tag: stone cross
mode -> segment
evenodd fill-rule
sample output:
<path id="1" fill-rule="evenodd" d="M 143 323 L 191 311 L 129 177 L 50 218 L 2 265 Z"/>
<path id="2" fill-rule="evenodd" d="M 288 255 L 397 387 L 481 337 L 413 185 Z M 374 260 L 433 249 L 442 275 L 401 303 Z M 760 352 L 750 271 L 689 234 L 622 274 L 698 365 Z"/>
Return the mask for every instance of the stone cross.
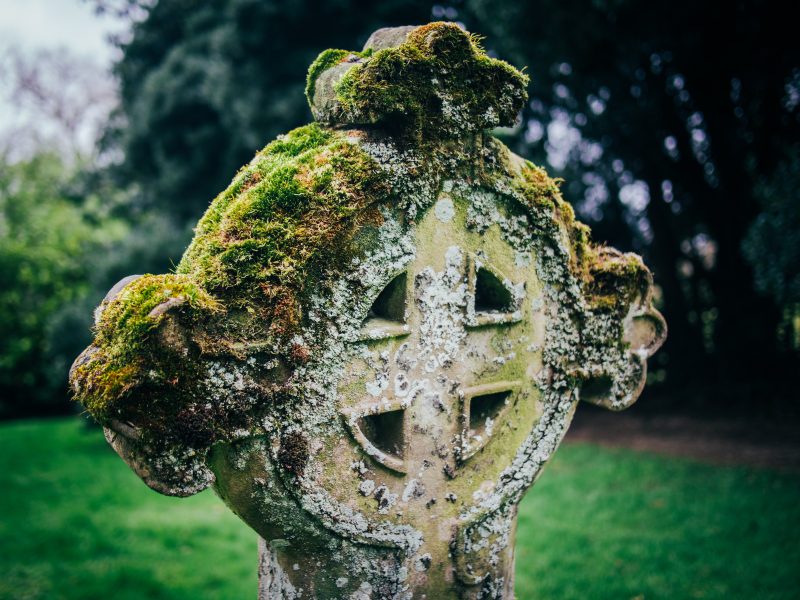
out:
<path id="1" fill-rule="evenodd" d="M 375 31 L 362 51 L 327 50 L 310 66 L 307 93 L 316 122 L 282 136 L 256 155 L 211 204 L 175 274 L 132 276 L 118 283 L 96 310 L 96 340 L 74 363 L 70 380 L 77 398 L 104 425 L 108 441 L 147 485 L 164 494 L 186 496 L 210 487 L 260 536 L 259 598 L 513 598 L 514 546 L 517 506 L 563 438 L 579 399 L 617 410 L 634 403 L 646 380 L 646 360 L 664 340 L 667 325 L 652 305 L 653 279 L 639 257 L 594 244 L 546 171 L 518 157 L 487 132 L 513 124 L 526 99 L 527 77 L 506 63 L 486 56 L 476 38 L 449 23 Z"/>

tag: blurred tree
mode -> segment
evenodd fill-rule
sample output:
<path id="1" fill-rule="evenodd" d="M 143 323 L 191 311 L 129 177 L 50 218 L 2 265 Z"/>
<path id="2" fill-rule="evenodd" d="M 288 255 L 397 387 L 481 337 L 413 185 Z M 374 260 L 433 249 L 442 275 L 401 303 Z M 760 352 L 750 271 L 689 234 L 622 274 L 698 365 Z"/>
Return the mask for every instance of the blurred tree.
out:
<path id="1" fill-rule="evenodd" d="M 112 77 L 95 64 L 63 50 L 26 52 L 14 46 L 0 51 L 0 89 L 5 105 L 13 108 L 13 117 L 0 133 L 0 418 L 61 412 L 68 408 L 67 371 L 73 359 L 88 344 L 93 309 L 115 281 L 132 272 L 164 272 L 179 258 L 189 233 L 166 218 L 130 210 L 134 187 L 116 189 L 104 165 L 111 156 L 98 154 L 96 142 L 117 97 Z"/>
<path id="2" fill-rule="evenodd" d="M 780 339 L 789 349 L 800 350 L 800 197 L 800 146 L 793 146 L 771 175 L 757 183 L 755 190 L 755 195 L 763 211 L 751 226 L 743 242 L 743 248 L 746 256 L 754 269 L 758 291 L 773 298 L 783 310 L 783 334 Z"/>
<path id="3" fill-rule="evenodd" d="M 213 0 L 201 3 L 182 0 L 137 4 L 147 18 L 134 24 L 131 39 L 122 42 L 123 57 L 116 67 L 121 87 L 121 105 L 108 141 L 125 153 L 120 174 L 123 181 L 139 183 L 143 204 L 156 207 L 182 220 L 197 220 L 215 193 L 224 188 L 238 168 L 275 136 L 311 119 L 303 93 L 305 71 L 320 51 L 332 47 L 353 48 L 378 27 L 428 21 L 431 4 L 422 1 L 304 0 L 281 2 L 274 0 Z M 98 7 L 124 11 L 136 2 L 119 0 L 115 3 L 102 0 Z"/>
<path id="4" fill-rule="evenodd" d="M 5 106 L 13 110 L 13 117 L 0 133 L 0 152 L 6 161 L 26 160 L 39 153 L 44 147 L 49 152 L 55 152 L 68 162 L 88 160 L 95 154 L 97 138 L 107 124 L 109 114 L 116 102 L 116 89 L 111 75 L 89 59 L 71 53 L 63 48 L 26 51 L 16 45 L 0 49 L 0 96 Z"/>
<path id="5" fill-rule="evenodd" d="M 800 138 L 800 46 L 796 39 L 796 18 L 786 2 L 750 0 L 698 2 L 691 0 L 541 0 L 532 4 L 510 0 L 469 0 L 452 4 L 468 27 L 488 35 L 490 46 L 505 58 L 530 68 L 533 98 L 523 116 L 523 126 L 510 137 L 515 149 L 559 168 L 570 183 L 565 190 L 583 217 L 592 222 L 596 238 L 645 253 L 663 291 L 663 306 L 671 329 L 667 349 L 670 376 L 675 383 L 709 380 L 728 384 L 727 393 L 739 382 L 775 380 L 794 357 L 783 352 L 776 335 L 781 315 L 775 303 L 755 292 L 754 276 L 762 288 L 773 288 L 775 265 L 796 265 L 795 248 L 775 240 L 765 247 L 778 254 L 770 259 L 766 252 L 750 251 L 752 265 L 743 260 L 742 241 L 764 205 L 766 210 L 750 239 L 752 249 L 760 244 L 755 238 L 772 228 L 788 233 L 796 222 L 798 190 L 782 181 L 791 174 L 777 167 L 788 147 Z M 720 402 L 728 400 L 720 390 L 715 393 Z"/>
<path id="6" fill-rule="evenodd" d="M 91 290 L 89 276 L 93 268 L 92 259 L 122 239 L 127 228 L 120 222 L 107 217 L 97 196 L 81 193 L 75 195 L 77 181 L 58 155 L 40 154 L 27 161 L 12 164 L 0 161 L 0 417 L 30 415 L 63 410 L 66 393 L 66 371 L 72 359 L 88 341 L 91 309 L 84 311 L 78 323 L 68 328 L 58 327 L 65 310 L 77 303 L 84 303 Z"/>

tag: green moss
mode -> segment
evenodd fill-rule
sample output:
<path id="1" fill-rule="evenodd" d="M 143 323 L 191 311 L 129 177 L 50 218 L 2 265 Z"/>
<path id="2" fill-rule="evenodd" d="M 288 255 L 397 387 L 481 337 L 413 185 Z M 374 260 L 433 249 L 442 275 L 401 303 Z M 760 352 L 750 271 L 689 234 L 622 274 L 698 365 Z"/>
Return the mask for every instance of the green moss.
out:
<path id="1" fill-rule="evenodd" d="M 588 273 L 589 262 L 591 251 L 591 231 L 588 226 L 575 220 L 569 229 L 569 233 L 571 254 L 571 263 L 574 271 L 580 280 L 586 280 Z"/>
<path id="2" fill-rule="evenodd" d="M 594 310 L 607 312 L 624 313 L 637 298 L 644 298 L 652 283 L 652 276 L 640 257 L 635 254 L 623 254 L 607 247 L 592 245 L 590 228 L 577 220 L 572 206 L 563 199 L 559 187 L 563 180 L 550 178 L 544 169 L 526 161 L 513 181 L 516 190 L 525 199 L 528 209 L 535 215 L 543 212 L 551 216 L 567 235 L 570 254 L 570 269 L 585 289 L 588 302 Z"/>
<path id="3" fill-rule="evenodd" d="M 350 57 L 369 57 L 372 53 L 372 49 L 362 52 L 356 52 L 338 49 L 327 49 L 318 56 L 310 66 L 307 75 L 305 93 L 309 104 L 313 104 L 316 85 L 317 80 L 322 73 L 328 69 L 346 61 Z"/>
<path id="4" fill-rule="evenodd" d="M 586 285 L 588 302 L 595 310 L 619 313 L 625 313 L 632 304 L 638 300 L 645 300 L 652 283 L 652 275 L 638 255 L 631 253 L 624 254 L 613 249 L 605 247 L 596 247 L 591 249 L 589 257 L 589 273 Z"/>
<path id="5" fill-rule="evenodd" d="M 559 186 L 563 180 L 550 178 L 544 169 L 533 164 L 528 160 L 515 173 L 512 167 L 505 165 L 507 174 L 512 176 L 512 184 L 519 197 L 523 198 L 527 208 L 536 222 L 541 215 L 547 215 L 549 220 L 565 232 L 569 243 L 570 269 L 584 289 L 590 306 L 596 311 L 624 314 L 635 301 L 644 300 L 652 284 L 652 275 L 637 254 L 624 254 L 604 246 L 597 246 L 592 243 L 590 227 L 577 221 L 573 207 L 563 199 Z"/>
<path id="6" fill-rule="evenodd" d="M 370 207 L 388 196 L 389 189 L 379 168 L 359 147 L 347 141 L 344 135 L 313 125 L 296 129 L 267 146 L 236 176 L 230 186 L 214 200 L 198 226 L 196 236 L 173 275 L 145 276 L 126 286 L 118 298 L 108 304 L 96 329 L 95 352 L 74 371 L 73 380 L 79 383 L 76 396 L 96 419 L 139 417 L 148 419 L 152 427 L 163 425 L 189 403 L 200 356 L 185 354 L 208 351 L 205 337 L 235 338 L 238 320 L 232 316 L 223 326 L 212 318 L 225 307 L 233 316 L 239 308 L 262 324 L 261 335 L 267 328 L 281 335 L 290 335 L 301 323 L 300 297 L 313 268 L 330 272 L 342 266 L 349 241 L 363 223 L 379 217 Z M 163 313 L 154 310 L 172 297 L 179 299 L 171 310 Z M 181 319 L 177 328 L 162 327 L 169 314 Z M 136 388 L 135 405 L 127 396 Z"/>
<path id="7" fill-rule="evenodd" d="M 116 298 L 107 305 L 96 328 L 95 345 L 100 349 L 78 368 L 73 378 L 82 383 L 76 397 L 92 415 L 101 420 L 120 408 L 119 404 L 128 390 L 141 383 L 154 367 L 164 366 L 163 356 L 154 356 L 154 348 L 164 349 L 165 355 L 170 351 L 166 346 L 150 343 L 153 335 L 171 312 L 176 309 L 185 321 L 190 322 L 205 318 L 221 310 L 220 303 L 185 276 L 172 274 L 168 275 L 146 275 L 127 285 Z M 174 302 L 170 311 L 153 310 L 169 301 Z M 171 374 L 161 373 L 162 378 L 178 376 L 173 368 Z"/>
<path id="8" fill-rule="evenodd" d="M 580 281 L 585 281 L 589 275 L 589 261 L 591 249 L 591 232 L 589 227 L 577 220 L 573 207 L 563 199 L 559 188 L 563 181 L 559 178 L 551 178 L 544 169 L 535 165 L 528 160 L 520 170 L 514 181 L 517 192 L 525 199 L 528 209 L 534 213 L 543 212 L 551 216 L 554 222 L 558 223 L 566 233 L 569 241 L 570 259 L 570 268 Z"/>
<path id="9" fill-rule="evenodd" d="M 357 231 L 359 223 L 375 217 L 367 208 L 388 197 L 389 188 L 376 163 L 357 146 L 347 141 L 343 134 L 311 125 L 296 130 L 266 148 L 212 204 L 201 221 L 195 238 L 178 267 L 178 272 L 189 275 L 212 292 L 238 304 L 251 304 L 262 309 L 276 330 L 287 331 L 299 322 L 298 296 L 302 291 L 310 269 L 323 263 L 334 266 L 345 242 Z"/>
<path id="10" fill-rule="evenodd" d="M 138 348 L 149 332 L 156 328 L 165 317 L 165 313 L 152 315 L 154 309 L 169 299 L 178 298 L 192 311 L 212 312 L 220 309 L 219 303 L 212 297 L 185 276 L 173 274 L 146 275 L 128 284 L 116 298 L 105 308 L 97 328 L 97 341 L 102 344 L 114 343 L 122 344 L 129 352 Z"/>
<path id="11" fill-rule="evenodd" d="M 423 131 L 428 136 L 457 136 L 513 123 L 526 98 L 527 77 L 507 63 L 488 57 L 475 38 L 451 23 L 433 23 L 411 31 L 406 41 L 398 47 L 382 49 L 360 61 L 344 75 L 335 88 L 338 112 L 328 117 L 335 122 L 382 124 L 422 138 Z M 315 81 L 325 66 L 343 58 L 340 50 L 320 56 L 309 75 L 309 82 Z"/>
<path id="12" fill-rule="evenodd" d="M 522 197 L 524 197 L 530 208 L 552 212 L 558 209 L 562 216 L 567 215 L 570 221 L 574 221 L 574 210 L 562 199 L 559 187 L 563 180 L 550 178 L 546 171 L 527 160 L 525 165 L 520 171 L 514 182 Z"/>
<path id="13" fill-rule="evenodd" d="M 298 128 L 268 144 L 264 149 L 257 153 L 253 160 L 239 171 L 228 188 L 219 194 L 212 202 L 208 210 L 198 224 L 197 233 L 213 229 L 219 226 L 219 220 L 226 210 L 231 201 L 257 184 L 269 173 L 285 161 L 325 144 L 331 138 L 331 133 L 315 124 Z"/>
<path id="14" fill-rule="evenodd" d="M 283 158 L 290 157 L 295 157 L 306 151 L 320 146 L 329 141 L 333 134 L 329 131 L 315 124 L 311 124 L 293 130 L 287 134 L 282 136 L 270 143 L 261 151 L 256 156 L 256 163 L 260 160 L 275 157 Z"/>
<path id="15" fill-rule="evenodd" d="M 334 49 L 327 49 L 318 56 L 310 66 L 307 75 L 305 92 L 309 103 L 313 103 L 316 82 L 321 73 L 330 68 L 344 61 L 352 53 L 346 50 Z"/>

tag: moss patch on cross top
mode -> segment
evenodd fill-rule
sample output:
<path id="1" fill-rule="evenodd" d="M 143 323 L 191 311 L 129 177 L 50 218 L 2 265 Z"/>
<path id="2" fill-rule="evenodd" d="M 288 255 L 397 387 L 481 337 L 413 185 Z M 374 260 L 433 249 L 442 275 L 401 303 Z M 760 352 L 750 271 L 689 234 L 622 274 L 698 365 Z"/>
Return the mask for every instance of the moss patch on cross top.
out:
<path id="1" fill-rule="evenodd" d="M 479 37 L 467 33 L 454 24 L 438 22 L 412 29 L 404 42 L 398 46 L 360 53 L 337 50 L 329 50 L 322 53 L 309 70 L 307 91 L 314 110 L 316 81 L 327 69 L 347 61 L 354 63 L 333 85 L 333 98 L 329 108 L 314 113 L 322 120 L 331 124 L 375 124 L 414 137 L 459 137 L 495 127 L 512 125 L 527 98 L 528 77 L 504 61 L 489 57 L 481 46 Z"/>
<path id="2" fill-rule="evenodd" d="M 295 130 L 267 146 L 236 177 L 230 187 L 216 198 L 198 225 L 195 238 L 178 266 L 178 271 L 202 282 L 209 291 L 220 294 L 230 303 L 262 310 L 280 331 L 288 330 L 299 322 L 297 295 L 302 292 L 311 269 L 330 267 L 360 224 L 378 216 L 370 208 L 387 198 L 389 189 L 376 162 L 343 134 L 312 124 Z"/>

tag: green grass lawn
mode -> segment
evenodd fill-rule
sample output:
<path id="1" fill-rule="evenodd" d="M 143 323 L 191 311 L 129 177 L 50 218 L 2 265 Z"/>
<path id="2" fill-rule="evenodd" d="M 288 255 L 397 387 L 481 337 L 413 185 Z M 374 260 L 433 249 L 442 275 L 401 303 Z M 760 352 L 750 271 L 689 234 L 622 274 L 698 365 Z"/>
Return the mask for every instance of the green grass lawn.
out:
<path id="1" fill-rule="evenodd" d="M 797 476 L 742 468 L 721 468 L 580 444 L 565 445 L 520 508 L 517 560 L 517 598 L 629 599 L 634 598 L 797 598 L 800 593 L 800 481 Z M 0 465 L 5 481 L 0 500 L 0 598 L 229 599 L 256 598 L 256 537 L 208 491 L 188 499 L 165 498 L 145 487 L 106 445 L 99 430 L 86 428 L 76 420 L 5 424 L 0 427 Z"/>

